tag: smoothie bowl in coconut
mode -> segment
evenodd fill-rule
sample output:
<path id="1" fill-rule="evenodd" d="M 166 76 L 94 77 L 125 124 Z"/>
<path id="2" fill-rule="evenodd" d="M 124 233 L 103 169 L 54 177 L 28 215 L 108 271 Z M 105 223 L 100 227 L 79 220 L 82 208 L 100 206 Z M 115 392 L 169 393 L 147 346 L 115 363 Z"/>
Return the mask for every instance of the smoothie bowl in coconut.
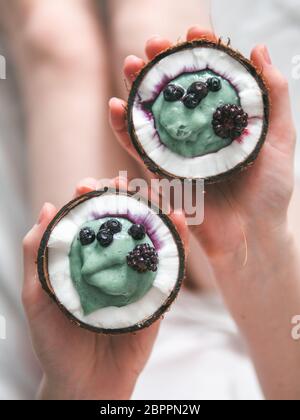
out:
<path id="1" fill-rule="evenodd" d="M 251 164 L 257 156 L 267 135 L 269 115 L 269 100 L 267 88 L 262 78 L 251 62 L 222 42 L 215 42 L 204 40 L 198 40 L 177 45 L 161 53 L 146 65 L 138 75 L 132 87 L 128 102 L 128 124 L 130 137 L 137 151 L 151 171 L 162 177 L 194 180 L 201 179 L 209 183 L 222 180 Z"/>
<path id="2" fill-rule="evenodd" d="M 155 206 L 126 192 L 121 192 L 111 189 L 106 189 L 88 193 L 70 202 L 57 214 L 48 227 L 41 241 L 38 256 L 38 271 L 41 284 L 48 294 L 53 298 L 70 320 L 83 327 L 95 332 L 110 334 L 132 332 L 149 326 L 167 310 L 179 291 L 184 275 L 185 257 L 183 244 L 172 220 Z"/>

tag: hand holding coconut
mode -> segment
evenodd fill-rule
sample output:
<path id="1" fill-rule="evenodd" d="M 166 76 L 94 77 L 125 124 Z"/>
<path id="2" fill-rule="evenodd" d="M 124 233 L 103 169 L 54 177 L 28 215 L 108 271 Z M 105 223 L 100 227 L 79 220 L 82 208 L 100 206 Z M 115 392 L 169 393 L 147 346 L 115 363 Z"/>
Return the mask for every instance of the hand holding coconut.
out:
<path id="1" fill-rule="evenodd" d="M 299 308 L 300 294 L 298 281 L 299 269 L 293 242 L 287 228 L 287 211 L 293 187 L 293 158 L 295 137 L 286 82 L 273 66 L 265 47 L 256 47 L 252 53 L 251 62 L 216 39 L 212 34 L 193 27 L 188 34 L 188 43 L 172 48 L 168 41 L 156 38 L 149 41 L 146 48 L 150 62 L 146 67 L 141 59 L 131 56 L 125 61 L 124 74 L 133 85 L 128 106 L 117 98 L 110 101 L 110 116 L 112 128 L 125 149 L 157 175 L 164 177 L 206 181 L 205 222 L 192 230 L 210 260 L 218 284 L 232 314 L 247 339 L 266 395 L 272 398 L 295 397 L 299 388 L 298 370 L 300 357 L 299 350 L 289 336 L 290 321 Z M 78 188 L 79 197 L 57 212 L 50 204 L 44 207 L 39 222 L 25 239 L 25 275 L 24 302 L 36 350 L 45 374 L 41 396 L 45 398 L 129 398 L 137 378 L 148 358 L 157 332 L 158 320 L 177 295 L 184 275 L 184 245 L 186 233 L 182 216 L 153 214 L 148 203 L 137 204 L 131 194 L 118 194 L 112 191 L 93 191 L 99 188 L 93 179 Z M 38 270 L 42 286 L 58 305 L 54 305 L 37 282 L 35 261 L 38 248 Z M 278 362 L 286 354 L 290 355 L 281 366 Z M 111 335 L 97 335 L 93 332 L 107 333 Z"/>
<path id="2" fill-rule="evenodd" d="M 159 321 L 152 324 L 159 316 L 152 320 L 145 329 L 134 334 L 110 335 L 99 335 L 78 327 L 70 322 L 71 312 L 69 317 L 64 316 L 58 307 L 42 289 L 36 274 L 36 256 L 42 238 L 49 224 L 57 215 L 56 209 L 50 204 L 45 204 L 41 212 L 39 221 L 28 234 L 24 241 L 24 274 L 25 278 L 23 296 L 24 303 L 35 349 L 44 373 L 44 378 L 39 397 L 46 399 L 126 399 L 130 398 L 134 385 L 150 354 L 159 326 Z M 95 246 L 104 250 L 110 250 L 111 255 L 117 252 L 112 248 L 119 246 L 121 256 L 124 242 L 140 241 L 146 234 L 135 228 L 130 229 L 131 239 L 127 238 L 127 225 L 123 225 L 124 234 L 115 232 L 114 239 L 115 245 L 107 244 L 104 229 L 99 229 L 99 239 L 92 240 L 92 236 L 86 231 L 81 233 L 76 240 L 84 249 L 84 253 L 92 254 L 92 250 Z M 77 196 L 98 189 L 96 180 L 89 180 L 81 182 L 77 189 Z M 172 219 L 181 237 L 186 238 L 184 217 L 180 215 L 173 215 Z M 105 271 L 105 277 L 113 277 L 114 268 L 107 265 L 96 271 L 100 273 Z M 87 280 L 104 283 L 105 278 L 90 275 Z M 60 289 L 62 299 L 70 300 L 71 290 L 64 292 Z M 134 273 L 138 273 L 128 266 L 124 256 L 124 263 L 119 265 L 120 274 L 125 266 Z M 105 322 L 100 308 L 100 316 L 94 318 L 95 322 Z M 110 294 L 112 299 L 117 298 L 116 290 L 105 291 Z M 98 305 L 106 306 L 100 295 Z M 119 302 L 120 309 L 127 307 L 123 302 Z M 114 313 L 111 319 L 106 320 L 112 327 Z M 120 327 L 116 317 L 115 328 Z M 110 229 L 116 229 L 119 225 L 114 224 Z M 120 181 L 116 180 L 113 184 L 120 185 Z M 90 308 L 87 300 L 86 313 Z M 100 289 L 104 290 L 105 284 L 101 284 Z M 134 299 L 134 295 L 130 295 L 130 299 Z M 147 307 L 152 306 L 150 300 Z M 88 302 L 95 304 L 93 299 Z M 129 311 L 126 318 L 130 319 Z M 115 280 L 122 280 L 120 276 Z M 95 314 L 95 308 L 91 311 Z M 67 306 L 66 301 L 62 302 Z"/>
<path id="3" fill-rule="evenodd" d="M 162 67 L 161 62 L 169 57 L 180 53 L 177 46 L 173 48 L 167 40 L 156 38 L 147 42 L 146 51 L 149 59 L 154 61 L 144 69 L 145 63 L 139 58 L 131 56 L 126 59 L 124 67 L 125 76 L 132 83 L 138 78 L 131 93 L 129 107 L 129 128 L 127 124 L 126 103 L 115 98 L 110 101 L 110 115 L 111 125 L 122 146 L 141 163 L 141 157 L 150 170 L 160 176 L 198 178 L 206 180 L 205 209 L 204 223 L 192 229 L 210 260 L 220 289 L 234 318 L 247 338 L 265 393 L 269 398 L 299 398 L 299 378 L 292 373 L 299 370 L 300 351 L 298 346 L 290 339 L 291 319 L 299 311 L 300 299 L 298 258 L 292 237 L 288 230 L 287 212 L 293 189 L 293 161 L 296 135 L 292 119 L 287 82 L 272 64 L 266 47 L 258 46 L 252 51 L 250 64 L 246 63 L 240 74 L 227 73 L 229 81 L 232 76 L 242 79 L 245 72 L 250 72 L 262 90 L 242 93 L 244 105 L 243 110 L 232 110 L 235 121 L 241 121 L 236 127 L 230 124 L 228 119 L 222 124 L 222 114 L 227 115 L 224 108 L 212 118 L 211 131 L 207 131 L 205 121 L 202 125 L 204 132 L 204 147 L 193 147 L 197 142 L 197 135 L 194 139 L 187 125 L 182 124 L 182 115 L 189 115 L 202 107 L 210 115 L 205 104 L 209 95 L 219 95 L 220 77 L 217 92 L 209 92 L 207 80 L 211 75 L 200 75 L 202 85 L 200 97 L 188 92 L 192 82 L 177 78 L 174 83 L 167 78 L 163 96 L 148 105 L 148 119 L 156 121 L 157 132 L 149 133 L 144 119 L 139 117 L 146 103 L 138 104 L 134 98 L 140 97 L 154 86 L 161 86 L 156 79 Z M 196 27 L 189 30 L 187 41 L 203 39 L 218 45 L 217 37 Z M 190 169 L 186 162 L 192 156 L 183 156 L 186 151 L 189 155 L 195 151 L 199 161 L 195 168 L 196 172 L 182 173 Z M 170 158 L 163 161 L 162 154 L 155 155 L 156 147 L 150 141 L 152 134 L 154 138 L 160 137 L 161 143 L 158 147 Z M 171 118 L 180 115 L 181 126 L 174 131 L 176 121 Z M 260 97 L 265 106 L 252 108 L 251 103 L 259 103 Z M 194 47 L 186 44 L 181 51 L 189 59 L 186 50 Z M 186 61 L 181 61 L 181 75 L 185 73 Z M 254 162 L 246 171 L 236 172 Z M 206 147 L 216 147 L 215 151 L 207 151 Z M 213 59 L 210 67 L 215 68 L 217 63 Z M 215 135 L 219 138 L 218 142 L 211 142 Z M 166 114 L 167 107 L 173 109 L 171 113 Z M 149 73 L 156 83 L 151 84 Z M 232 103 L 236 107 L 240 107 L 242 103 Z M 222 154 L 224 159 L 215 162 Z M 148 74 L 147 84 L 142 84 Z M 226 99 L 233 93 L 227 91 Z M 163 118 L 159 119 L 158 107 Z M 263 113 L 255 116 L 255 110 Z M 216 184 L 207 185 L 217 181 L 224 181 Z M 160 67 L 155 71 L 157 63 Z M 226 84 L 222 78 L 222 86 Z M 231 96 L 230 103 L 235 100 Z"/>

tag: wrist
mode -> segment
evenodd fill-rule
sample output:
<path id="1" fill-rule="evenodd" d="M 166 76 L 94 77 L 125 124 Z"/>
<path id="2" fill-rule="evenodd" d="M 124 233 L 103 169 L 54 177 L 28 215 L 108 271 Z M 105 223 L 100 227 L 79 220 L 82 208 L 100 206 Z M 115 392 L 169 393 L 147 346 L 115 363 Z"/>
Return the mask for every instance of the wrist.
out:
<path id="1" fill-rule="evenodd" d="M 256 270 L 260 263 L 260 269 L 273 270 L 278 262 L 285 259 L 288 255 L 294 255 L 294 239 L 292 234 L 289 230 L 287 220 L 277 227 L 269 230 L 252 228 L 243 231 L 237 245 L 228 252 L 223 253 L 219 252 L 210 259 L 214 269 L 222 278 L 222 272 L 226 272 L 230 271 L 232 275 L 241 275 L 252 270 Z"/>
<path id="2" fill-rule="evenodd" d="M 212 264 L 217 283 L 230 310 L 235 318 L 245 317 L 247 312 L 247 316 L 251 316 L 251 311 L 255 311 L 258 304 L 262 309 L 265 303 L 272 305 L 272 300 L 266 300 L 266 296 L 263 297 L 262 293 L 269 293 L 270 298 L 274 291 L 279 294 L 286 286 L 286 279 L 297 276 L 297 260 L 296 249 L 293 236 L 289 231 L 287 223 L 284 223 L 277 229 L 270 231 L 251 232 L 245 233 L 245 240 L 236 248 L 235 252 L 214 258 Z"/>
<path id="3" fill-rule="evenodd" d="M 279 229 L 270 233 L 248 238 L 249 246 L 247 259 L 244 264 L 237 263 L 234 255 L 227 262 L 223 261 L 215 265 L 216 276 L 225 301 L 245 340 L 258 373 L 262 387 L 267 397 L 272 398 L 284 395 L 290 396 L 294 394 L 290 387 L 290 381 L 299 381 L 294 373 L 299 360 L 299 348 L 291 338 L 292 318 L 299 313 L 300 303 L 300 286 L 299 282 L 300 270 L 296 246 L 293 235 L 289 232 L 286 224 Z M 285 359 L 284 355 L 289 355 Z"/>
<path id="4" fill-rule="evenodd" d="M 102 383 L 98 380 L 95 384 L 92 379 L 87 386 L 81 383 L 70 384 L 65 382 L 51 380 L 44 374 L 36 398 L 39 400 L 113 400 L 129 400 L 133 392 L 136 383 L 136 379 L 129 380 L 128 378 L 125 380 L 117 379 L 117 381 L 107 381 L 107 383 Z"/>

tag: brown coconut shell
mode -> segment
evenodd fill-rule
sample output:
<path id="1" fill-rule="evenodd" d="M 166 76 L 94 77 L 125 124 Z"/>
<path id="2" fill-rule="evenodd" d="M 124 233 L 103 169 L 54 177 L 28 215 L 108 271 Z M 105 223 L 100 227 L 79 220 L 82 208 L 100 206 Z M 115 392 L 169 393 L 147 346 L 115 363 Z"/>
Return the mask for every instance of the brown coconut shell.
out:
<path id="1" fill-rule="evenodd" d="M 179 179 L 183 182 L 186 178 L 174 175 L 162 168 L 147 155 L 135 132 L 133 121 L 133 112 L 134 101 L 140 85 L 148 72 L 160 61 L 164 58 L 179 51 L 201 47 L 217 49 L 226 53 L 242 64 L 245 68 L 256 80 L 262 92 L 264 107 L 264 116 L 262 133 L 253 152 L 243 161 L 230 170 L 212 177 L 202 178 L 206 184 L 210 184 L 227 180 L 253 164 L 257 157 L 264 143 L 268 131 L 269 123 L 270 105 L 269 92 L 266 84 L 261 74 L 261 71 L 256 68 L 250 60 L 246 58 L 239 52 L 233 49 L 227 44 L 222 43 L 221 39 L 216 42 L 205 39 L 199 39 L 188 42 L 181 43 L 166 50 L 159 54 L 147 64 L 143 68 L 139 73 L 132 85 L 128 99 L 127 112 L 128 131 L 134 147 L 149 170 L 157 176 L 162 178 L 173 179 Z M 196 177 L 192 182 L 196 182 Z"/>
<path id="2" fill-rule="evenodd" d="M 102 190 L 92 191 L 72 200 L 61 209 L 49 224 L 41 240 L 38 252 L 37 263 L 38 276 L 42 287 L 45 291 L 72 323 L 80 327 L 95 333 L 111 334 L 117 334 L 132 333 L 148 327 L 160 318 L 168 309 L 177 296 L 185 276 L 185 251 L 183 243 L 175 226 L 170 218 L 165 214 L 163 214 L 162 210 L 149 201 L 141 198 L 145 203 L 155 209 L 157 214 L 171 232 L 178 250 L 179 260 L 179 274 L 174 288 L 167 300 L 152 316 L 141 321 L 137 324 L 130 327 L 114 329 L 107 329 L 95 327 L 80 321 L 71 313 L 67 310 L 57 297 L 51 285 L 48 269 L 48 242 L 52 232 L 56 225 L 73 209 L 80 204 L 92 198 L 101 196 L 106 193 L 111 192 L 117 194 L 121 194 L 133 197 L 133 193 L 119 191 L 109 188 L 105 188 Z"/>

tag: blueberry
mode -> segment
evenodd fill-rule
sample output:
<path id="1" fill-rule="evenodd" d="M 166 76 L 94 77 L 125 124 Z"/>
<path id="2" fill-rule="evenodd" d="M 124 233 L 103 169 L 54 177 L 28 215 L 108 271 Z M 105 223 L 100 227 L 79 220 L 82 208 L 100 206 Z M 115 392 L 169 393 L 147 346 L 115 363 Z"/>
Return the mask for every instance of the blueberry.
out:
<path id="1" fill-rule="evenodd" d="M 94 242 L 96 236 L 94 231 L 91 228 L 87 227 L 86 227 L 81 229 L 79 235 L 79 239 L 81 243 L 83 246 L 88 245 Z"/>
<path id="2" fill-rule="evenodd" d="M 208 89 L 213 92 L 215 92 L 219 91 L 222 87 L 221 80 L 217 77 L 212 77 L 208 79 L 207 82 Z"/>
<path id="3" fill-rule="evenodd" d="M 100 230 L 108 230 L 114 234 L 121 232 L 122 228 L 122 226 L 120 222 L 118 220 L 114 219 L 113 219 L 108 220 L 108 221 L 101 225 Z"/>
<path id="4" fill-rule="evenodd" d="M 104 229 L 100 229 L 97 234 L 97 239 L 100 245 L 104 247 L 108 247 L 113 241 L 113 234 L 111 231 Z"/>
<path id="5" fill-rule="evenodd" d="M 132 238 L 136 240 L 140 240 L 144 239 L 146 235 L 146 231 L 144 226 L 139 224 L 134 224 L 129 228 L 128 233 Z"/>
<path id="6" fill-rule="evenodd" d="M 163 95 L 164 93 L 164 99 L 169 102 L 174 102 L 179 100 L 183 97 L 185 92 L 183 88 L 177 85 L 173 84 L 169 84 L 164 90 Z"/>
<path id="7" fill-rule="evenodd" d="M 185 106 L 189 109 L 195 109 L 199 104 L 201 100 L 198 94 L 194 92 L 191 92 L 184 97 L 183 102 Z"/>
<path id="8" fill-rule="evenodd" d="M 207 95 L 209 91 L 208 86 L 205 84 L 207 83 L 199 82 L 193 82 L 195 83 L 191 84 L 187 91 L 188 94 L 193 93 L 197 94 L 197 95 L 199 99 L 200 100 L 204 99 Z"/>

